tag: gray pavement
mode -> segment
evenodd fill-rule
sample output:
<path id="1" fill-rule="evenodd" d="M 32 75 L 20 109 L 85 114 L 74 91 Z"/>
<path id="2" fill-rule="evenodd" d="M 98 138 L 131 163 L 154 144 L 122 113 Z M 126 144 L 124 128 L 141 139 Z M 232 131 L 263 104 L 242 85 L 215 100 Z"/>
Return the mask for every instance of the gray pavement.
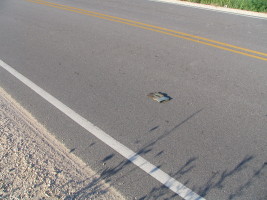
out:
<path id="1" fill-rule="evenodd" d="M 267 164 L 267 61 L 261 60 L 159 33 L 102 19 L 36 4 L 31 2 L 14 0 L 1 0 L 0 5 L 0 58 L 35 83 L 117 140 L 143 157 L 206 199 L 251 199 L 262 200 L 267 198 L 266 182 Z M 97 171 L 129 199 L 181 199 L 144 172 L 128 162 L 117 153 L 73 122 L 3 69 L 0 67 L 0 84 L 5 89 L 43 124 L 90 166 Z M 133 1 L 123 0 L 101 1 L 89 0 L 65 1 L 52 0 L 54 2 L 159 26 L 267 53 L 267 20 L 256 19 L 140 0 Z M 165 92 L 173 98 L 169 103 L 161 104 L 152 101 L 145 95 L 155 91 Z"/>

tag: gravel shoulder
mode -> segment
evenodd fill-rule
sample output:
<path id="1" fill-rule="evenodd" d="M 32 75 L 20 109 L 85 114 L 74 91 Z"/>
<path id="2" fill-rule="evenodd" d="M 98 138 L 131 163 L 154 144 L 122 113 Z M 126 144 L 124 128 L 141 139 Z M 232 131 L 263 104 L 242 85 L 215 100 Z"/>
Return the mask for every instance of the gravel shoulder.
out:
<path id="1" fill-rule="evenodd" d="M 101 178 L 82 161 L 72 153 L 39 123 L 24 109 L 17 103 L 0 87 L 0 199 L 82 199 L 124 200 L 123 196 L 108 184 L 104 182 Z"/>

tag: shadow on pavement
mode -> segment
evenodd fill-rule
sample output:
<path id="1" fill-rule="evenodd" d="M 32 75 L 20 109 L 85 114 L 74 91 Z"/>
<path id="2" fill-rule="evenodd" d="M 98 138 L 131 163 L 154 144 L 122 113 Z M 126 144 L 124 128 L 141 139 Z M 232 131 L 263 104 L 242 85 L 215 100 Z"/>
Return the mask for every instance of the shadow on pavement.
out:
<path id="1" fill-rule="evenodd" d="M 106 167 L 105 169 L 98 173 L 101 177 L 96 178 L 92 181 L 85 187 L 64 199 L 69 200 L 83 200 L 87 199 L 92 195 L 96 193 L 103 193 L 108 192 L 96 186 L 96 184 L 103 180 L 110 183 L 111 186 L 116 185 L 120 179 L 124 178 L 139 168 L 135 166 L 129 171 L 123 175 L 118 175 L 122 170 L 131 164 L 131 161 L 127 160 L 124 160 L 114 167 L 110 168 Z M 232 177 L 239 173 L 250 165 L 251 165 L 256 156 L 251 155 L 247 155 L 230 170 L 219 171 L 211 174 L 210 178 L 201 186 L 193 186 L 191 189 L 198 194 L 203 197 L 207 196 L 207 194 L 213 190 L 223 190 L 226 183 Z M 137 155 L 143 156 L 152 151 L 154 146 L 161 140 L 165 138 L 171 134 L 175 131 L 182 125 L 199 113 L 202 109 L 191 115 L 168 131 L 166 131 L 158 137 L 149 142 L 137 151 Z M 254 174 L 244 183 L 240 183 L 240 185 L 236 186 L 237 190 L 229 195 L 228 199 L 232 200 L 242 196 L 245 190 L 249 188 L 263 173 L 267 166 L 267 161 L 258 168 L 259 169 L 254 169 Z M 163 185 L 152 188 L 150 192 L 138 199 L 141 200 L 172 199 L 177 198 L 177 194 L 170 192 L 168 188 Z M 172 177 L 178 181 L 186 174 L 190 174 L 193 169 L 197 167 L 198 157 L 190 157 L 185 163 L 180 166 L 177 166 L 177 171 L 168 174 Z M 104 158 L 101 162 L 105 162 L 109 161 L 115 157 L 115 154 L 112 153 Z M 190 183 L 190 180 L 185 180 L 187 181 L 181 183 L 186 186 Z M 159 128 L 159 126 L 156 126 L 148 131 L 151 132 Z M 165 152 L 163 151 L 158 152 L 154 157 L 159 156 Z M 93 191 L 92 191 L 91 187 L 95 187 Z M 158 168 L 162 167 L 160 164 Z"/>

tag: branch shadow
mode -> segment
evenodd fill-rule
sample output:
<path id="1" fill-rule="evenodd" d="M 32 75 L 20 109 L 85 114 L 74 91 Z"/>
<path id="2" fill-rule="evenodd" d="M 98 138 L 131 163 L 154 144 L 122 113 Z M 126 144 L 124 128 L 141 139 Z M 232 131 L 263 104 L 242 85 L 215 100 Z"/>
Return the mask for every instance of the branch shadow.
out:
<path id="1" fill-rule="evenodd" d="M 128 160 L 124 160 L 119 163 L 115 166 L 111 168 L 107 167 L 96 174 L 100 174 L 100 177 L 94 179 L 84 187 L 70 195 L 65 198 L 67 200 L 79 200 L 88 199 L 92 195 L 97 194 L 104 194 L 108 191 L 103 189 L 99 185 L 100 182 L 104 180 L 109 183 L 110 186 L 114 186 L 122 179 L 132 174 L 136 170 L 140 167 L 135 166 L 130 170 L 122 175 L 119 175 L 120 172 L 127 167 L 139 156 L 143 156 L 151 152 L 156 144 L 163 139 L 167 137 L 177 130 L 178 128 L 191 119 L 200 112 L 203 110 L 201 109 L 191 115 L 185 119 L 169 130 L 164 132 L 159 136 L 145 144 Z M 207 181 L 201 186 L 192 184 L 190 179 L 186 179 L 182 184 L 186 186 L 190 184 L 192 188 L 191 189 L 198 194 L 203 197 L 207 196 L 210 192 L 216 189 L 221 191 L 225 186 L 227 180 L 239 173 L 243 170 L 254 160 L 255 156 L 251 155 L 246 155 L 236 166 L 229 170 L 220 171 L 213 173 Z M 139 200 L 173 199 L 177 197 L 177 194 L 170 192 L 168 188 L 164 185 L 157 186 L 159 187 L 154 187 L 145 195 L 139 198 Z M 190 157 L 185 163 L 178 167 L 178 168 L 175 172 L 169 173 L 170 177 L 174 178 L 176 180 L 183 178 L 191 173 L 193 169 L 197 167 L 198 157 Z M 245 183 L 240 185 L 235 192 L 229 195 L 229 200 L 234 199 L 243 195 L 244 191 L 250 187 L 253 183 L 260 175 L 267 166 L 266 161 L 260 168 L 256 170 L 253 176 Z M 113 153 L 102 159 L 102 162 L 108 162 L 112 160 L 115 156 Z M 157 152 L 154 157 L 161 156 L 164 152 L 162 149 L 161 151 Z M 163 166 L 159 165 L 149 173 L 153 173 Z M 158 125 L 148 131 L 154 131 L 160 126 Z M 170 185 L 172 180 L 167 180 L 165 184 Z M 90 179 L 85 179 L 84 182 L 88 181 Z"/>
<path id="2" fill-rule="evenodd" d="M 235 199 L 236 198 L 240 197 L 244 194 L 245 190 L 249 188 L 251 185 L 252 187 L 253 182 L 255 182 L 257 178 L 258 179 L 262 174 L 263 176 L 263 170 L 267 168 L 267 162 L 263 163 L 261 167 L 258 169 L 254 170 L 254 172 L 252 176 L 244 183 L 240 185 L 234 193 L 230 194 L 228 199 L 231 200 Z M 264 199 L 262 200 L 267 199 L 267 193 Z"/>
<path id="3" fill-rule="evenodd" d="M 253 160 L 254 156 L 246 156 L 241 162 L 236 165 L 233 169 L 229 170 L 225 170 L 221 173 L 217 172 L 212 174 L 211 176 L 205 184 L 197 190 L 197 192 L 200 196 L 205 197 L 211 190 L 216 189 L 223 189 L 224 185 L 227 179 L 242 171 L 242 170 L 246 168 L 247 164 Z"/>
<path id="4" fill-rule="evenodd" d="M 141 147 L 129 160 L 125 160 L 121 162 L 114 167 L 105 169 L 99 172 L 100 176 L 99 178 L 95 178 L 86 186 L 70 195 L 65 198 L 67 200 L 71 200 L 80 199 L 78 200 L 87 199 L 91 195 L 98 193 L 104 193 L 107 191 L 102 191 L 100 187 L 97 186 L 99 182 L 103 180 L 103 179 L 107 182 L 111 182 L 111 177 L 112 179 L 116 175 L 123 169 L 129 165 L 139 156 L 143 156 L 152 151 L 154 146 L 161 140 L 167 137 L 171 134 L 181 126 L 192 118 L 203 110 L 202 109 L 197 111 L 179 123 L 171 129 L 165 132 L 156 138 Z M 174 173 L 169 175 L 172 177 L 179 177 L 189 172 L 196 166 L 192 164 L 198 159 L 196 158 L 191 158 Z M 145 198 L 149 197 L 156 198 L 160 197 L 165 194 L 168 188 L 164 186 L 159 187 L 161 188 L 155 188 Z M 119 180 L 124 178 L 139 168 L 135 166 L 126 174 L 116 177 L 109 186 L 115 185 Z M 102 159 L 102 162 L 106 162 L 112 159 L 116 154 L 111 154 Z M 156 126 L 148 131 L 150 132 L 156 130 L 160 126 Z M 159 169 L 162 166 L 160 165 L 153 170 L 149 173 L 152 173 Z M 154 156 L 160 156 L 165 151 L 160 151 Z M 82 184 L 90 179 L 86 179 L 78 184 Z M 93 187 L 93 192 L 92 190 Z"/>

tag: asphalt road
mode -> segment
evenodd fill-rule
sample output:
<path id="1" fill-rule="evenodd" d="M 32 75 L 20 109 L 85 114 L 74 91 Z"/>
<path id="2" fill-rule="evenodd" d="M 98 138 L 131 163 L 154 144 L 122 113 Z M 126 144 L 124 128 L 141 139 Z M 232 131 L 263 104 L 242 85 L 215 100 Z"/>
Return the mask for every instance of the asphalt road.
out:
<path id="1" fill-rule="evenodd" d="M 267 20 L 227 14 L 142 0 L 74 0 L 51 0 L 51 2 L 95 12 L 94 15 L 60 6 L 55 6 L 22 0 L 0 0 L 0 59 L 2 60 L 118 141 L 141 156 L 202 197 L 208 200 L 217 199 L 267 200 L 267 38 Z M 113 185 L 128 199 L 182 199 L 142 170 L 126 161 L 122 156 L 89 133 L 47 102 L 0 66 L 0 84 L 6 90 L 75 153 Z M 148 98 L 146 94 L 157 91 L 164 92 L 173 98 L 170 102 L 159 104 Z"/>

